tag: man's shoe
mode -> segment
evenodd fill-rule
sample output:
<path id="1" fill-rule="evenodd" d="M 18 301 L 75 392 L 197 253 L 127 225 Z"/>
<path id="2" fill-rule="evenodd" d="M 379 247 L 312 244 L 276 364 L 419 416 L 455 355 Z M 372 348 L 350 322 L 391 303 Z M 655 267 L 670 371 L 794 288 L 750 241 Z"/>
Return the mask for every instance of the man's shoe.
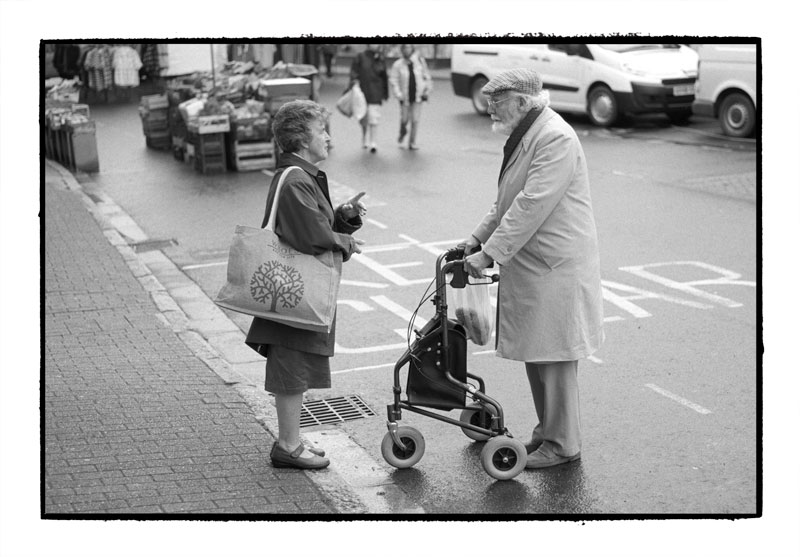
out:
<path id="1" fill-rule="evenodd" d="M 401 126 L 399 135 L 398 139 L 398 143 L 402 143 L 407 134 L 407 130 L 405 126 Z"/>
<path id="2" fill-rule="evenodd" d="M 562 464 L 578 460 L 581 458 L 580 452 L 574 455 L 568 457 L 556 455 L 549 455 L 538 449 L 527 456 L 526 468 L 533 469 L 545 468 Z"/>
<path id="3" fill-rule="evenodd" d="M 542 444 L 544 440 L 538 439 L 533 439 L 524 445 L 528 454 L 530 454 L 538 450 L 538 449 Z"/>
<path id="4" fill-rule="evenodd" d="M 273 466 L 277 468 L 319 469 L 327 467 L 330 463 L 329 459 L 316 455 L 309 458 L 300 458 L 300 456 L 306 448 L 302 443 L 292 452 L 290 453 L 281 448 L 276 442 L 272 448 L 270 456 Z"/>

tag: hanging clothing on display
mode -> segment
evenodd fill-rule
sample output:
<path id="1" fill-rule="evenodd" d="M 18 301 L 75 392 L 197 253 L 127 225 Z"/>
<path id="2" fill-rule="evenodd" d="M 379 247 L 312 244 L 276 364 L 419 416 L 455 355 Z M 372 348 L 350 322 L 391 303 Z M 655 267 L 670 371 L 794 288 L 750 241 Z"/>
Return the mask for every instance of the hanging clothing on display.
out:
<path id="1" fill-rule="evenodd" d="M 146 43 L 142 45 L 141 61 L 143 73 L 149 77 L 159 77 L 164 66 L 161 65 L 161 58 L 159 50 L 159 45 L 152 43 Z"/>
<path id="2" fill-rule="evenodd" d="M 80 68 L 79 64 L 81 55 L 81 50 L 79 46 L 74 44 L 62 44 L 60 43 L 55 45 L 55 50 L 53 58 L 53 64 L 60 76 L 65 79 L 71 79 L 78 75 Z"/>
<path id="3" fill-rule="evenodd" d="M 84 64 L 84 68 L 87 73 L 87 86 L 91 89 L 97 91 L 104 91 L 112 88 L 114 75 L 112 60 L 112 49 L 106 45 L 92 48 L 86 54 Z"/>
<path id="4" fill-rule="evenodd" d="M 129 46 L 114 47 L 112 55 L 113 77 L 114 85 L 118 87 L 136 87 L 140 84 L 139 74 L 139 70 L 143 65 L 136 50 Z"/>

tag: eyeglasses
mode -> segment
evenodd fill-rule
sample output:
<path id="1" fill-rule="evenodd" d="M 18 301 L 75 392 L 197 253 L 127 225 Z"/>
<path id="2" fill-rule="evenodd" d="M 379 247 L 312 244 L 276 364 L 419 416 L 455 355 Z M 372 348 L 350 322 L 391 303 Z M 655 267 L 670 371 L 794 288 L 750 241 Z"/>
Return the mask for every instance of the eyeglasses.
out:
<path id="1" fill-rule="evenodd" d="M 487 99 L 487 108 L 494 108 L 499 104 L 511 99 L 515 97 L 509 96 L 505 98 L 498 101 L 495 101 L 491 99 Z"/>

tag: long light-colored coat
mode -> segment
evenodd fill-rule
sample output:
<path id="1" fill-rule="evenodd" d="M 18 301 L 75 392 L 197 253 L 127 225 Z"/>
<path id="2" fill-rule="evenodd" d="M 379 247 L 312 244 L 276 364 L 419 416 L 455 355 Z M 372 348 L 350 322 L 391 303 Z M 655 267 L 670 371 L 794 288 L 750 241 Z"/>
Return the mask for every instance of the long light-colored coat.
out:
<path id="1" fill-rule="evenodd" d="M 527 362 L 571 361 L 590 356 L 604 342 L 603 311 L 596 228 L 592 209 L 587 169 L 582 147 L 573 129 L 550 108 L 545 108 L 522 139 L 512 155 L 500 180 L 496 202 L 473 234 L 483 245 L 483 251 L 501 265 L 498 295 L 497 356 Z"/>

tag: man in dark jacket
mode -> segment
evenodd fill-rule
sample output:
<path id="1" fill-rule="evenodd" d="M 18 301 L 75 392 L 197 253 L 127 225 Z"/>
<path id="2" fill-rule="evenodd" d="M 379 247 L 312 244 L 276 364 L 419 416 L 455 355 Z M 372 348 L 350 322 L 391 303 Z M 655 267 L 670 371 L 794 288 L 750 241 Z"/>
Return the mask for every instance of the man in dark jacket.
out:
<path id="1" fill-rule="evenodd" d="M 363 92 L 367 102 L 367 115 L 360 121 L 362 128 L 362 138 L 363 148 L 368 149 L 373 153 L 377 152 L 376 137 L 377 126 L 380 121 L 380 108 L 383 101 L 388 99 L 388 77 L 385 59 L 381 51 L 381 45 L 375 44 L 368 44 L 366 50 L 358 54 L 353 61 L 350 72 L 351 86 L 357 83 Z"/>

